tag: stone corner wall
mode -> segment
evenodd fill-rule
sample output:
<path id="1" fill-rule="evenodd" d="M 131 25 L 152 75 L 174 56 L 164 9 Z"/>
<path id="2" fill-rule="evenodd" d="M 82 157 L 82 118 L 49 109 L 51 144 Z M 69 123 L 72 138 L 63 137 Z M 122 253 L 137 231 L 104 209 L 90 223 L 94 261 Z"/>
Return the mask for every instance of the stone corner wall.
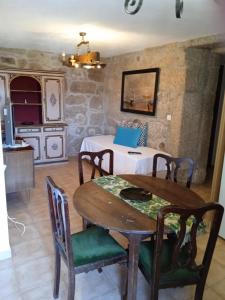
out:
<path id="1" fill-rule="evenodd" d="M 179 129 L 182 107 L 182 99 L 184 91 L 186 67 L 185 64 L 185 53 L 183 47 L 178 47 L 176 43 L 163 46 L 143 50 L 137 52 L 110 58 L 105 76 L 104 109 L 105 111 L 106 133 L 114 134 L 116 125 L 120 120 L 127 119 L 137 119 L 148 123 L 148 146 L 171 153 L 173 155 L 177 155 L 178 151 Z M 150 68 L 160 68 L 160 72 L 158 96 L 156 107 L 156 112 L 155 116 L 151 116 L 124 112 L 120 112 L 121 92 L 122 71 Z M 172 122 L 166 119 L 167 114 L 172 115 Z"/>
<path id="2" fill-rule="evenodd" d="M 206 48 L 190 47 L 185 50 L 186 56 L 186 63 L 187 69 L 186 76 L 185 91 L 183 99 L 182 121 L 180 125 L 180 138 L 179 151 L 180 155 L 192 157 L 197 163 L 197 167 L 194 176 L 194 182 L 201 182 L 205 181 L 208 156 L 213 114 L 218 78 L 219 68 L 222 61 L 221 56 Z"/>
<path id="3" fill-rule="evenodd" d="M 96 135 L 104 133 L 104 121 L 103 98 L 103 94 L 104 88 L 103 84 L 104 78 L 104 70 L 69 70 L 67 74 L 67 85 L 65 101 L 65 118 L 68 125 L 68 154 L 73 155 L 79 152 L 81 143 L 84 137 L 89 136 Z"/>
<path id="4" fill-rule="evenodd" d="M 68 125 L 67 151 L 69 156 L 76 155 L 79 151 L 81 143 L 84 137 L 99 134 L 114 134 L 116 126 L 121 119 L 138 119 L 148 123 L 148 146 L 165 151 L 175 156 L 189 156 L 194 158 L 198 163 L 195 181 L 199 182 L 204 180 L 209 144 L 209 131 L 211 127 L 215 91 L 217 80 L 217 73 L 221 57 L 210 50 L 213 43 L 223 43 L 223 35 L 192 40 L 180 43 L 175 43 L 113 57 L 106 59 L 107 67 L 103 70 L 78 70 L 62 66 L 59 54 L 25 49 L 10 49 L 0 48 L 0 69 L 5 68 L 22 70 L 23 69 L 55 71 L 65 71 L 65 121 Z M 155 116 L 151 116 L 122 112 L 120 110 L 122 72 L 128 70 L 134 70 L 160 67 L 160 76 L 158 96 Z M 166 120 L 168 113 L 172 117 L 171 121 Z"/>
<path id="5" fill-rule="evenodd" d="M 63 66 L 60 60 L 60 55 L 55 53 L 24 49 L 14 49 L 0 48 L 0 69 L 16 69 L 20 70 L 27 69 L 37 71 L 61 71 L 65 73 L 64 109 L 65 121 L 68 125 L 67 152 L 69 156 L 74 155 L 79 152 L 80 147 L 83 137 L 92 135 L 101 134 L 104 132 L 103 94 L 104 87 L 103 83 L 104 79 L 104 70 L 89 70 L 69 68 Z"/>
<path id="6" fill-rule="evenodd" d="M 203 182 L 205 178 L 213 113 L 219 65 L 222 61 L 221 56 L 212 52 L 213 45 L 219 45 L 224 42 L 224 35 L 215 35 L 215 36 L 196 39 L 179 43 L 169 44 L 161 47 L 151 48 L 136 52 L 110 58 L 105 76 L 105 91 L 104 95 L 105 127 L 107 133 L 114 133 L 116 124 L 123 119 L 139 119 L 143 122 L 147 122 L 149 127 L 148 134 L 148 146 L 156 149 L 163 150 L 174 156 L 183 156 L 192 157 L 197 163 L 197 168 L 194 175 L 194 182 L 199 183 Z M 156 115 L 152 117 L 144 115 L 120 112 L 121 86 L 122 72 L 126 70 L 134 70 L 153 67 L 160 67 L 160 79 Z M 166 120 L 168 113 L 172 117 L 171 121 Z"/>

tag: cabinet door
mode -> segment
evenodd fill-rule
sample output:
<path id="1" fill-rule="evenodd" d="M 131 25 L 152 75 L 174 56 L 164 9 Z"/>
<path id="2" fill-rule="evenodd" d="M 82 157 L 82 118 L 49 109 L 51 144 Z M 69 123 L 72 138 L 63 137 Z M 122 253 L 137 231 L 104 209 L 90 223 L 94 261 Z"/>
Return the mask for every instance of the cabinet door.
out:
<path id="1" fill-rule="evenodd" d="M 63 160 L 65 157 L 64 137 L 64 136 L 65 135 L 58 133 L 60 134 L 45 135 L 44 138 L 44 150 L 45 160 Z"/>
<path id="2" fill-rule="evenodd" d="M 3 113 L 3 107 L 7 100 L 9 101 L 9 91 L 8 80 L 8 76 L 9 75 L 0 73 L 0 106 L 1 116 Z"/>
<path id="3" fill-rule="evenodd" d="M 26 136 L 26 137 L 24 136 L 23 138 L 25 142 L 32 146 L 34 150 L 34 162 L 36 162 L 36 163 L 41 161 L 41 141 L 40 136 Z"/>
<path id="4" fill-rule="evenodd" d="M 34 162 L 37 163 L 41 162 L 42 160 L 42 139 L 41 128 L 30 128 L 16 127 L 15 130 L 16 135 L 23 138 L 25 142 L 32 146 L 34 150 Z"/>
<path id="5" fill-rule="evenodd" d="M 63 104 L 62 83 L 62 78 L 48 77 L 43 77 L 43 93 L 44 117 L 45 123 L 58 123 L 63 122 Z"/>

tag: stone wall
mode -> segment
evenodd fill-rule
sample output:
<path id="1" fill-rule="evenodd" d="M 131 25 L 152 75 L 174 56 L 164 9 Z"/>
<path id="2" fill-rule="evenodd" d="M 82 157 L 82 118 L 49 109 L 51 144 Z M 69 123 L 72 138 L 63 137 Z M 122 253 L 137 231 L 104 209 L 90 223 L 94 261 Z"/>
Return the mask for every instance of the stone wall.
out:
<path id="1" fill-rule="evenodd" d="M 185 63 L 185 52 L 176 44 L 166 46 L 148 49 L 134 53 L 113 57 L 108 60 L 108 66 L 105 71 L 105 90 L 104 99 L 105 101 L 106 133 L 114 133 L 116 124 L 123 119 L 131 119 L 137 118 L 148 123 L 148 145 L 154 148 L 164 150 L 178 155 L 179 143 L 174 143 L 171 137 L 176 140 L 179 135 L 179 128 L 175 125 L 180 123 L 182 104 L 182 100 L 185 87 L 185 76 L 186 72 Z M 134 70 L 159 67 L 160 69 L 159 90 L 155 116 L 151 116 L 129 113 L 120 111 L 121 91 L 121 87 L 122 71 Z M 167 113 L 172 115 L 172 122 L 166 120 Z"/>
<path id="2" fill-rule="evenodd" d="M 194 48 L 189 48 L 185 49 L 186 57 L 186 67 L 187 65 L 185 91 L 183 101 L 182 121 L 180 125 L 180 133 L 179 154 L 182 156 L 188 155 L 196 160 L 197 166 L 196 180 L 202 182 L 205 178 L 207 165 L 213 114 L 220 65 L 222 61 L 221 56 L 214 53 L 208 49 Z"/>
<path id="3" fill-rule="evenodd" d="M 21 70 L 24 69 L 35 70 L 60 71 L 65 72 L 65 102 L 64 100 L 65 121 L 68 125 L 67 150 L 69 155 L 74 155 L 79 151 L 81 142 L 84 136 L 99 134 L 104 132 L 103 121 L 104 123 L 103 102 L 103 70 L 78 70 L 62 66 L 59 55 L 52 53 L 33 50 L 13 49 L 0 48 L 0 68 L 17 69 Z"/>
<path id="4" fill-rule="evenodd" d="M 148 146 L 157 149 L 164 150 L 174 156 L 188 156 L 193 158 L 197 163 L 194 182 L 202 182 L 205 178 L 213 111 L 219 66 L 221 62 L 221 56 L 212 51 L 212 44 L 218 42 L 216 37 L 212 37 L 180 43 L 176 43 L 154 48 L 148 49 L 134 53 L 113 57 L 108 60 L 108 65 L 105 76 L 105 92 L 104 96 L 105 126 L 107 133 L 114 133 L 117 123 L 123 119 L 133 119 L 137 118 L 144 122 L 148 122 Z M 156 67 L 160 67 L 160 79 L 157 106 L 155 116 L 149 116 L 124 112 L 120 112 L 121 90 L 121 80 L 123 71 Z M 168 122 L 167 117 L 168 114 L 172 116 L 172 120 Z"/>
<path id="5" fill-rule="evenodd" d="M 35 70 L 60 71 L 65 72 L 65 120 L 68 125 L 67 151 L 69 155 L 75 155 L 79 150 L 83 137 L 92 135 L 115 132 L 116 125 L 120 120 L 137 118 L 148 123 L 148 145 L 154 148 L 166 151 L 175 156 L 189 156 L 197 161 L 197 171 L 195 175 L 195 182 L 204 181 L 208 153 L 210 132 L 212 121 L 212 116 L 218 72 L 221 56 L 212 52 L 212 45 L 219 43 L 218 36 L 213 37 L 197 39 L 182 43 L 176 43 L 109 58 L 107 60 L 107 67 L 103 70 L 79 70 L 63 67 L 57 54 L 32 50 L 10 49 L 0 48 L 0 68 L 27 69 Z M 156 115 L 152 116 L 128 113 L 120 111 L 122 72 L 126 70 L 134 70 L 160 67 L 160 79 Z M 167 114 L 172 115 L 172 121 L 167 120 Z"/>

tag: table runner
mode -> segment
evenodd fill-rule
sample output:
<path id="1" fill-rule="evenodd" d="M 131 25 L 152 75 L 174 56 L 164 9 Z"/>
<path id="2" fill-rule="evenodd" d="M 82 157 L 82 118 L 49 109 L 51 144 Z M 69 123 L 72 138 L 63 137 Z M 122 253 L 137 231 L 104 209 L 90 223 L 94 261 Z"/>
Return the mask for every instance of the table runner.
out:
<path id="1" fill-rule="evenodd" d="M 171 204 L 171 203 L 155 195 L 150 196 L 149 201 L 145 202 L 140 202 L 132 200 L 128 200 L 120 196 L 120 191 L 125 188 L 138 187 L 123 179 L 118 176 L 112 175 L 108 175 L 110 176 L 100 177 L 93 180 L 95 183 L 114 195 L 118 197 L 130 205 L 151 218 L 155 220 L 157 219 L 157 214 L 159 210 L 163 207 Z M 165 223 L 169 228 L 177 233 L 180 227 L 179 224 L 179 215 L 173 213 L 169 213 L 165 219 Z M 190 232 L 191 226 L 195 218 L 191 217 L 186 221 L 186 233 Z M 200 224 L 198 230 L 198 231 L 203 232 L 205 228 L 205 224 Z"/>

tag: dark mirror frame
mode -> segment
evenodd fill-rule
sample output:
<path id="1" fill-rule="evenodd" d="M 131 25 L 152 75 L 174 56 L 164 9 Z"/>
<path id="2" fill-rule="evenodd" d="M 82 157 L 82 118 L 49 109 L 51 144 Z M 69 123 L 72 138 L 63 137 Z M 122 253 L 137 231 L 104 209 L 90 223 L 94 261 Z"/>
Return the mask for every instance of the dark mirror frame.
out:
<path id="1" fill-rule="evenodd" d="M 150 69 L 131 70 L 122 72 L 122 79 L 121 98 L 121 111 L 126 112 L 149 115 L 153 116 L 155 115 L 157 98 L 159 84 L 159 80 L 160 68 L 148 68 Z M 148 102 L 151 103 L 151 111 L 144 110 L 125 107 L 125 80 L 130 76 L 137 74 L 144 74 L 147 73 L 155 73 L 155 81 L 153 84 L 152 89 L 153 98 Z M 131 107 L 132 105 L 132 101 L 130 105 Z"/>

